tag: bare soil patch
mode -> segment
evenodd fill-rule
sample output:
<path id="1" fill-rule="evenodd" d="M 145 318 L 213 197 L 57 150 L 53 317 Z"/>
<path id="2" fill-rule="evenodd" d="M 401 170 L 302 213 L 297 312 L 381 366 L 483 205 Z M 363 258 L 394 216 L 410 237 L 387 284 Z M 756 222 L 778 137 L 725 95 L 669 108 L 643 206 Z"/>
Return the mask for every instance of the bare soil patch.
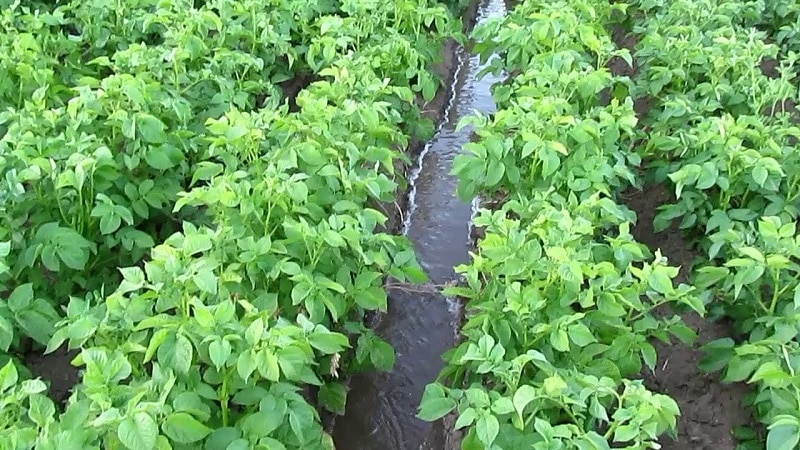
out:
<path id="1" fill-rule="evenodd" d="M 64 345 L 52 353 L 45 355 L 40 351 L 27 354 L 23 359 L 27 368 L 30 370 L 34 378 L 41 377 L 43 381 L 49 384 L 49 396 L 57 404 L 65 404 L 71 393 L 72 389 L 79 381 L 80 377 L 80 373 L 79 369 L 71 365 L 71 360 L 77 356 L 78 351 L 67 351 Z"/>

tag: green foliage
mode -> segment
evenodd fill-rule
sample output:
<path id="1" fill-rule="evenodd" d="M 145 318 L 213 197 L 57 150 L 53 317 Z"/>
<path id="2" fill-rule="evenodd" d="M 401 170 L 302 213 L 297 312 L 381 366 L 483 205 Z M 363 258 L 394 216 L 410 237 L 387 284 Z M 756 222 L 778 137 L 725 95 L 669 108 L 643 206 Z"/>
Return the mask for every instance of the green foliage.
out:
<path id="1" fill-rule="evenodd" d="M 468 316 L 462 328 L 463 342 L 443 356 L 447 364 L 436 383 L 429 385 L 422 400 L 418 417 L 431 422 L 451 413 L 457 414 L 455 428 L 465 430 L 463 449 L 564 449 L 654 448 L 662 434 L 675 432 L 679 406 L 670 397 L 649 391 L 640 381 L 631 380 L 643 370 L 655 370 L 658 356 L 650 340 L 693 342 L 695 335 L 678 317 L 658 318 L 652 312 L 666 303 L 704 314 L 705 308 L 694 288 L 673 283 L 679 270 L 634 240 L 630 232 L 636 214 L 614 201 L 622 190 L 640 183 L 635 174 L 641 159 L 635 148 L 637 121 L 630 92 L 630 80 L 612 75 L 603 64 L 614 56 L 631 62 L 628 51 L 615 49 L 607 30 L 612 17 L 625 10 L 623 5 L 584 1 L 543 2 L 531 0 L 522 2 L 508 17 L 489 21 L 475 29 L 476 49 L 485 59 L 497 54 L 487 71 L 515 73 L 512 79 L 493 88 L 498 110 L 490 118 L 478 115 L 463 121 L 474 126 L 477 138 L 454 163 L 453 171 L 459 178 L 459 195 L 466 200 L 476 195 L 492 200 L 492 210 L 481 209 L 473 222 L 484 233 L 469 263 L 456 268 L 465 282 L 443 293 L 464 299 Z M 613 92 L 608 101 L 599 100 L 602 92 Z"/>
<path id="2" fill-rule="evenodd" d="M 644 122 L 650 127 L 641 136 L 652 179 L 674 186 L 676 202 L 661 207 L 654 226 L 661 230 L 677 219 L 702 250 L 691 279 L 714 316 L 731 318 L 741 339 L 723 338 L 706 344 L 701 368 L 710 372 L 721 371 L 723 382 L 748 382 L 755 390 L 746 400 L 758 420 L 767 427 L 766 449 L 796 449 L 799 440 L 800 396 L 796 379 L 798 355 L 797 310 L 799 300 L 796 221 L 800 212 L 797 208 L 797 127 L 792 107 L 798 98 L 795 83 L 797 39 L 791 25 L 796 21 L 796 3 L 732 0 L 712 0 L 702 2 L 680 2 L 636 1 L 635 28 L 644 34 L 635 51 L 642 67 L 637 83 L 640 92 L 659 96 Z M 756 432 L 744 430 L 737 433 L 742 448 L 765 448 Z"/>
<path id="3" fill-rule="evenodd" d="M 445 37 L 460 37 L 456 22 L 445 6 L 425 0 L 316 2 L 275 0 L 139 1 L 127 2 L 3 2 L 0 21 L 0 139 L 0 173 L 4 182 L 0 203 L 0 350 L 7 361 L 30 340 L 47 354 L 65 346 L 79 354 L 71 363 L 81 368 L 81 379 L 61 412 L 42 394 L 47 387 L 10 362 L 0 374 L 3 406 L 0 448 L 81 449 L 332 449 L 333 443 L 321 425 L 319 407 L 343 415 L 347 393 L 341 377 L 356 370 L 391 370 L 395 351 L 362 324 L 366 311 L 386 310 L 385 277 L 417 283 L 426 280 L 407 239 L 379 231 L 388 219 L 373 204 L 393 199 L 404 180 L 396 171 L 411 138 L 425 138 L 431 124 L 422 118 L 418 100 L 429 101 L 440 86 L 432 71 Z M 299 84 L 300 93 L 287 99 L 282 89 Z"/>

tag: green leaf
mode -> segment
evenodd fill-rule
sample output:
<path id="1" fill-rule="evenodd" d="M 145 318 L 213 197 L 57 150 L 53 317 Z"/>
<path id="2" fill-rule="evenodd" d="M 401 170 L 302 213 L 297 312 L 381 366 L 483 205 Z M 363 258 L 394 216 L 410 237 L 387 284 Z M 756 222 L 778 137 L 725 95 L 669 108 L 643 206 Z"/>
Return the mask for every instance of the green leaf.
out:
<path id="1" fill-rule="evenodd" d="M 550 337 L 550 342 L 553 348 L 561 352 L 568 352 L 570 347 L 569 344 L 569 338 L 568 334 L 565 330 L 561 329 L 556 329 L 551 332 Z"/>
<path id="2" fill-rule="evenodd" d="M 576 323 L 569 326 L 568 331 L 569 337 L 576 345 L 580 347 L 584 347 L 588 345 L 597 341 L 597 340 L 588 327 L 581 323 Z"/>
<path id="3" fill-rule="evenodd" d="M 4 392 L 15 385 L 18 380 L 18 372 L 15 365 L 10 359 L 6 364 L 0 371 L 0 392 Z"/>
<path id="4" fill-rule="evenodd" d="M 789 383 L 790 377 L 779 364 L 773 361 L 770 361 L 763 364 L 759 367 L 748 381 L 750 383 L 761 381 L 766 385 L 770 387 L 782 387 Z"/>
<path id="5" fill-rule="evenodd" d="M 291 296 L 293 305 L 299 305 L 305 298 L 309 296 L 313 289 L 313 286 L 306 282 L 300 282 L 294 286 L 291 292 Z"/>
<path id="6" fill-rule="evenodd" d="M 664 267 L 660 266 L 654 266 L 652 271 L 647 278 L 648 285 L 658 293 L 669 294 L 674 290 L 673 285 L 670 277 Z"/>
<path id="7" fill-rule="evenodd" d="M 487 415 L 479 418 L 476 424 L 476 431 L 479 439 L 486 447 L 491 448 L 499 433 L 499 423 L 497 418 L 492 415 Z"/>
<path id="8" fill-rule="evenodd" d="M 460 414 L 454 426 L 454 429 L 457 430 L 471 425 L 475 421 L 477 417 L 477 413 L 475 409 L 470 407 Z"/>
<path id="9" fill-rule="evenodd" d="M 137 129 L 139 137 L 145 142 L 155 144 L 159 144 L 165 142 L 167 139 L 167 135 L 165 131 L 166 125 L 155 116 L 145 113 L 137 114 L 135 125 Z"/>
<path id="10" fill-rule="evenodd" d="M 198 421 L 193 417 L 186 413 L 181 412 L 175 413 L 168 416 L 162 425 L 162 430 L 172 441 L 182 444 L 190 444 L 201 440 L 210 434 L 212 430 Z"/>
<path id="11" fill-rule="evenodd" d="M 486 181 L 485 183 L 486 187 L 493 187 L 497 185 L 502 179 L 505 172 L 505 166 L 501 161 L 493 160 L 489 165 L 487 171 Z"/>
<path id="12" fill-rule="evenodd" d="M 423 397 L 419 412 L 416 417 L 424 421 L 433 422 L 443 417 L 455 409 L 457 405 L 455 401 L 451 398 L 445 397 L 426 397 L 428 390 L 426 387 L 426 393 Z"/>
<path id="13" fill-rule="evenodd" d="M 184 159 L 184 156 L 180 149 L 171 145 L 165 144 L 157 147 L 150 147 L 145 153 L 144 158 L 148 165 L 153 168 L 159 170 L 166 170 L 176 166 Z"/>
<path id="14" fill-rule="evenodd" d="M 213 246 L 213 242 L 211 237 L 205 234 L 192 234 L 185 236 L 182 246 L 183 253 L 187 256 L 191 256 L 203 252 L 211 250 Z"/>
<path id="15" fill-rule="evenodd" d="M 191 365 L 193 356 L 193 347 L 191 342 L 184 334 L 178 334 L 176 339 L 175 348 L 175 365 L 173 368 L 180 373 L 187 373 Z"/>
<path id="16" fill-rule="evenodd" d="M 121 218 L 112 212 L 102 215 L 100 219 L 99 226 L 101 233 L 105 235 L 113 233 L 119 229 L 121 225 Z M 59 256 L 61 256 L 60 253 L 59 251 Z"/>
<path id="17" fill-rule="evenodd" d="M 511 399 L 506 397 L 501 397 L 493 402 L 491 408 L 492 412 L 498 415 L 502 415 L 509 414 L 515 411 L 513 404 Z"/>
<path id="18" fill-rule="evenodd" d="M 245 338 L 248 344 L 254 346 L 258 344 L 261 340 L 263 336 L 265 329 L 265 325 L 263 319 L 259 317 L 250 324 L 245 331 Z"/>
<path id="19" fill-rule="evenodd" d="M 11 345 L 13 341 L 14 335 L 14 330 L 12 324 L 4 317 L 0 315 L 0 351 L 7 352 Z"/>
<path id="20" fill-rule="evenodd" d="M 268 349 L 265 349 L 258 353 L 260 357 L 258 360 L 257 364 L 260 375 L 270 381 L 277 382 L 280 376 L 280 370 L 278 358 L 272 350 Z"/>
<path id="21" fill-rule="evenodd" d="M 206 161 L 202 161 L 197 164 L 195 170 L 194 174 L 192 178 L 191 185 L 194 185 L 196 182 L 201 180 L 206 181 L 211 180 L 214 176 L 218 175 L 223 172 L 224 166 L 220 164 L 212 162 Z"/>
<path id="22" fill-rule="evenodd" d="M 208 269 L 201 269 L 191 277 L 197 287 L 202 291 L 212 295 L 215 295 L 217 292 L 218 281 L 212 270 Z"/>
<path id="23" fill-rule="evenodd" d="M 527 385 L 523 385 L 518 388 L 513 397 L 512 402 L 516 411 L 519 416 L 522 416 L 524 410 L 526 406 L 536 398 L 536 390 L 531 386 Z"/>
<path id="24" fill-rule="evenodd" d="M 372 287 L 356 293 L 355 298 L 357 305 L 367 310 L 373 310 L 386 311 L 387 305 L 387 295 L 385 291 L 378 287 Z"/>
<path id="25" fill-rule="evenodd" d="M 390 344 L 380 339 L 375 338 L 371 340 L 371 347 L 369 352 L 370 356 L 370 360 L 372 364 L 376 369 L 387 372 L 391 370 L 394 365 L 395 359 L 395 353 Z"/>
<path id="26" fill-rule="evenodd" d="M 702 171 L 696 184 L 696 187 L 701 190 L 705 190 L 711 188 L 715 184 L 719 174 L 719 172 L 716 166 L 713 162 L 705 162 L 702 167 Z"/>
<path id="27" fill-rule="evenodd" d="M 553 151 L 548 149 L 544 149 L 539 153 L 539 157 L 542 161 L 542 177 L 548 177 L 554 173 L 560 166 L 561 161 L 557 154 Z"/>
<path id="28" fill-rule="evenodd" d="M 627 442 L 632 441 L 639 435 L 639 431 L 636 426 L 632 425 L 622 425 L 615 430 L 613 438 L 614 442 Z"/>
<path id="29" fill-rule="evenodd" d="M 317 332 L 315 331 L 308 336 L 308 341 L 311 346 L 325 354 L 332 354 L 340 352 L 349 346 L 349 342 L 346 336 L 339 333 L 325 332 Z"/>
<path id="30" fill-rule="evenodd" d="M 29 336 L 38 343 L 42 345 L 47 345 L 49 341 L 56 331 L 54 325 L 55 321 L 52 314 L 43 315 L 43 311 L 33 309 L 30 309 L 19 312 L 16 316 L 17 325 Z"/>
<path id="31" fill-rule="evenodd" d="M 247 381 L 253 372 L 256 370 L 257 366 L 256 362 L 253 357 L 252 351 L 247 351 L 242 353 L 241 353 L 237 359 L 237 371 L 239 375 L 243 380 Z"/>
<path id="32" fill-rule="evenodd" d="M 184 374 L 188 372 L 191 365 L 193 354 L 193 346 L 186 336 L 179 334 L 175 336 L 165 337 L 165 342 L 158 347 L 158 360 L 163 364 L 179 373 Z"/>
<path id="33" fill-rule="evenodd" d="M 117 431 L 117 435 L 119 439 L 128 450 L 150 450 L 155 448 L 158 434 L 158 427 L 156 423 L 150 415 L 144 412 L 138 412 L 132 417 L 126 417 L 118 426 Z"/>
<path id="34" fill-rule="evenodd" d="M 650 344 L 646 342 L 641 343 L 641 347 L 640 351 L 645 363 L 650 369 L 652 371 L 654 371 L 657 360 L 657 356 L 655 348 Z"/>
<path id="35" fill-rule="evenodd" d="M 755 182 L 761 187 L 763 187 L 769 175 L 768 170 L 764 166 L 760 165 L 756 165 L 752 170 L 752 176 Z"/>
<path id="36" fill-rule="evenodd" d="M 759 358 L 753 358 L 743 359 L 740 355 L 735 355 L 729 361 L 725 370 L 725 374 L 721 381 L 728 383 L 744 381 L 753 374 L 754 370 L 758 367 L 760 360 Z"/>
<path id="37" fill-rule="evenodd" d="M 261 444 L 266 446 L 266 450 L 286 450 L 286 447 L 279 441 L 270 437 L 266 437 L 261 440 Z M 250 445 L 245 440 L 245 445 Z M 235 450 L 230 448 L 226 450 Z M 249 448 L 248 446 L 244 448 Z"/>
<path id="38" fill-rule="evenodd" d="M 47 427 L 47 423 L 52 420 L 56 412 L 55 405 L 51 399 L 44 395 L 32 395 L 29 399 L 28 417 L 38 425 L 43 428 Z M 46 386 L 40 380 L 42 391 L 46 390 Z"/>
<path id="39" fill-rule="evenodd" d="M 89 245 L 85 245 L 84 239 L 78 233 L 68 233 L 63 240 L 59 242 L 59 246 L 56 248 L 56 252 L 63 263 L 68 267 L 74 270 L 83 270 L 88 262 L 90 256 Z M 75 242 L 74 238 L 80 239 Z"/>
<path id="40" fill-rule="evenodd" d="M 225 366 L 227 360 L 231 354 L 231 345 L 227 340 L 221 339 L 217 339 L 209 344 L 209 356 L 212 362 L 218 370 Z"/>
<path id="41" fill-rule="evenodd" d="M 796 425 L 779 425 L 770 429 L 767 437 L 766 446 L 766 450 L 791 450 L 795 449 L 800 441 L 800 433 Z"/>
<path id="42" fill-rule="evenodd" d="M 27 283 L 16 287 L 7 300 L 8 308 L 13 312 L 19 312 L 29 307 L 34 296 L 33 284 Z"/>
<path id="43" fill-rule="evenodd" d="M 344 415 L 347 395 L 346 389 L 342 383 L 336 382 L 330 382 L 325 384 L 319 389 L 318 400 L 326 409 L 339 415 Z"/>
<path id="44" fill-rule="evenodd" d="M 226 450 L 230 444 L 241 437 L 241 433 L 238 429 L 231 427 L 222 427 L 214 430 L 208 437 L 204 446 L 204 450 Z"/>

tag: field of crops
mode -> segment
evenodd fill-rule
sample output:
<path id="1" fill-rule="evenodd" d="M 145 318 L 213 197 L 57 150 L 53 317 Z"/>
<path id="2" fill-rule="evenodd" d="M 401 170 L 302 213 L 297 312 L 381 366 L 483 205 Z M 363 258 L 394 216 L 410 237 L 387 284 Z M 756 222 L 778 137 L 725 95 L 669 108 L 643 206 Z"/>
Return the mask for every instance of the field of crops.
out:
<path id="1" fill-rule="evenodd" d="M 749 426 L 719 431 L 736 438 L 739 449 L 795 449 L 800 439 L 800 240 L 796 228 L 800 202 L 800 129 L 796 126 L 798 26 L 800 2 L 732 0 L 633 0 L 625 3 L 600 0 L 521 1 L 507 16 L 476 28 L 476 52 L 499 55 L 490 70 L 510 73 L 507 82 L 494 88 L 497 114 L 470 118 L 479 138 L 452 167 L 461 180 L 459 194 L 465 201 L 479 194 L 486 206 L 473 223 L 482 230 L 471 262 L 458 268 L 466 282 L 446 292 L 465 299 L 468 310 L 462 330 L 463 342 L 446 355 L 447 365 L 439 381 L 428 386 L 418 416 L 431 421 L 454 412 L 456 429 L 464 431 L 463 449 L 659 449 L 678 428 L 681 411 L 677 401 L 643 381 L 662 370 L 670 355 L 656 354 L 657 341 L 674 342 L 658 348 L 675 349 L 695 344 L 696 332 L 681 319 L 692 315 L 731 324 L 729 335 L 703 343 L 699 370 L 713 374 L 723 384 L 746 382 L 750 389 L 742 404 L 752 416 Z M 666 260 L 658 245 L 649 248 L 632 235 L 638 217 L 625 202 L 638 190 L 656 185 L 673 192 L 665 202 L 655 205 L 654 232 L 674 228 L 696 257 L 681 269 Z M 731 449 L 737 444 L 711 443 L 708 447 L 680 435 L 680 448 Z"/>
<path id="2" fill-rule="evenodd" d="M 229 0 L 105 0 L 49 2 L 2 0 L 0 14 L 0 197 L 0 288 L 4 299 L 0 307 L 0 449 L 329 449 L 334 447 L 323 426 L 323 412 L 340 413 L 346 403 L 345 374 L 392 367 L 393 350 L 364 325 L 365 314 L 386 309 L 385 277 L 420 282 L 425 278 L 406 239 L 388 233 L 380 204 L 391 203 L 404 183 L 402 170 L 410 140 L 427 140 L 434 126 L 419 111 L 440 87 L 432 69 L 444 39 L 460 34 L 455 6 L 424 0 L 377 1 Z M 68 396 L 52 390 L 29 369 L 44 360 L 57 379 L 71 368 L 43 355 L 65 355 L 80 372 Z"/>
<path id="3" fill-rule="evenodd" d="M 430 138 L 434 125 L 421 111 L 442 88 L 434 69 L 446 39 L 462 39 L 458 15 L 465 2 L 424 0 L 65 0 L 60 2 L 0 0 L 0 409 L 0 450 L 334 449 L 327 418 L 345 412 L 348 375 L 365 370 L 392 370 L 394 349 L 365 325 L 365 317 L 388 307 L 384 283 L 423 283 L 427 280 L 409 241 L 390 226 L 414 143 Z M 453 164 L 462 200 L 484 199 L 474 224 L 481 232 L 470 262 L 457 268 L 464 280 L 443 293 L 465 300 L 462 343 L 444 355 L 446 367 L 425 391 L 418 417 L 431 422 L 452 414 L 465 450 L 658 448 L 679 430 L 683 404 L 647 380 L 666 367 L 665 350 L 698 347 L 697 332 L 684 318 L 729 324 L 728 335 L 703 341 L 698 369 L 724 384 L 747 383 L 742 407 L 753 418 L 744 426 L 724 430 L 743 449 L 791 450 L 800 446 L 800 197 L 797 54 L 800 49 L 800 0 L 524 0 L 502 18 L 488 20 L 473 31 L 474 51 L 493 60 L 488 70 L 510 76 L 493 90 L 497 113 L 469 117 L 477 138 Z M 677 265 L 657 244 L 634 237 L 642 218 L 628 202 L 633 194 L 656 185 L 670 192 L 668 200 L 651 206 L 654 232 L 680 233 L 694 258 Z"/>

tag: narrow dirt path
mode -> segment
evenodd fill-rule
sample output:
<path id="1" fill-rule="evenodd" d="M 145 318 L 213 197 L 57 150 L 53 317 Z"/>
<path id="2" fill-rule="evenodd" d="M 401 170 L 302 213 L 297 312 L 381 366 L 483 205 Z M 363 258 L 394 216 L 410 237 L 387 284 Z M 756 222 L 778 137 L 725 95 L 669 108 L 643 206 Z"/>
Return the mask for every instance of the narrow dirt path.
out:
<path id="1" fill-rule="evenodd" d="M 699 349 L 704 343 L 732 335 L 732 331 L 728 324 L 723 322 L 711 322 L 695 313 L 682 314 L 683 322 L 697 333 L 698 338 L 691 348 L 677 341 L 671 345 L 658 341 L 652 342 L 659 356 L 655 372 L 645 369 L 641 375 L 649 388 L 671 396 L 678 403 L 681 413 L 679 420 L 676 440 L 665 437 L 661 439 L 662 450 L 734 450 L 737 444 L 732 432 L 736 427 L 749 424 L 752 420 L 749 411 L 742 406 L 742 401 L 749 391 L 745 384 L 721 384 L 718 373 L 706 374 L 697 367 L 703 355 Z M 695 254 L 683 237 L 676 224 L 659 233 L 654 232 L 653 221 L 658 207 L 672 200 L 672 194 L 663 186 L 649 186 L 641 191 L 634 191 L 626 195 L 626 203 L 637 215 L 637 222 L 632 231 L 635 238 L 653 251 L 660 249 L 670 265 L 681 267 L 676 283 L 687 283 Z M 633 55 L 639 37 L 617 27 L 612 32 L 612 39 L 618 47 L 628 49 Z M 611 60 L 608 67 L 614 74 L 634 78 L 639 69 L 635 59 L 633 68 L 618 57 Z M 636 98 L 634 103 L 637 116 L 642 120 L 653 105 L 654 98 Z M 673 315 L 669 309 L 657 312 L 666 315 Z"/>
<path id="2" fill-rule="evenodd" d="M 734 450 L 737 444 L 731 432 L 736 427 L 750 423 L 750 414 L 740 403 L 749 390 L 745 384 L 721 384 L 717 374 L 706 374 L 698 369 L 698 363 L 704 354 L 698 348 L 705 343 L 723 337 L 731 336 L 732 330 L 725 322 L 711 322 L 693 313 L 681 316 L 685 323 L 697 333 L 698 338 L 692 348 L 678 342 L 668 345 L 657 341 L 653 343 L 659 357 L 655 372 L 645 370 L 642 374 L 648 387 L 671 396 L 679 405 L 682 416 L 679 420 L 677 440 L 662 439 L 662 450 Z M 676 282 L 683 283 L 687 281 L 694 254 L 675 225 L 659 234 L 653 231 L 653 220 L 657 207 L 671 200 L 671 194 L 661 186 L 652 186 L 628 196 L 626 204 L 637 214 L 638 219 L 632 233 L 636 239 L 653 250 L 660 249 L 671 265 L 682 268 Z M 663 314 L 672 314 L 669 310 Z"/>

